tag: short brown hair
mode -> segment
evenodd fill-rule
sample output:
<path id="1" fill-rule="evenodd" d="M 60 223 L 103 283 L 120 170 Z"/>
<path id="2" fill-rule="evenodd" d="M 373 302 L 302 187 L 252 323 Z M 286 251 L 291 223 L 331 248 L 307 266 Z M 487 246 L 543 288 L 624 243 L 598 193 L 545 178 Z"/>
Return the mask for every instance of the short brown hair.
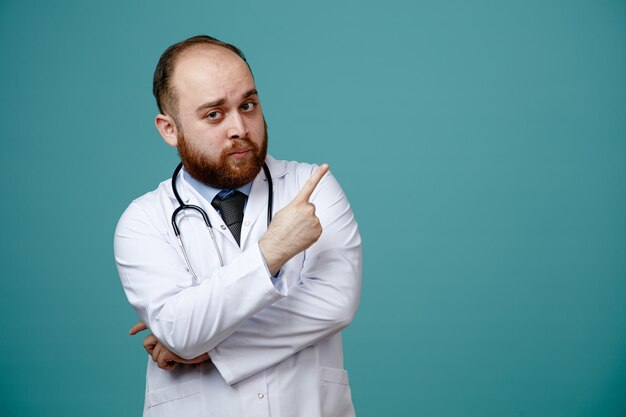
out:
<path id="1" fill-rule="evenodd" d="M 235 46 L 206 35 L 197 35 L 184 40 L 168 47 L 161 56 L 155 69 L 153 79 L 153 93 L 155 97 L 158 108 L 161 114 L 166 114 L 166 112 L 178 122 L 178 106 L 176 94 L 170 80 L 178 57 L 185 51 L 192 47 L 200 45 L 210 45 L 223 47 L 235 53 L 249 66 L 243 52 Z"/>

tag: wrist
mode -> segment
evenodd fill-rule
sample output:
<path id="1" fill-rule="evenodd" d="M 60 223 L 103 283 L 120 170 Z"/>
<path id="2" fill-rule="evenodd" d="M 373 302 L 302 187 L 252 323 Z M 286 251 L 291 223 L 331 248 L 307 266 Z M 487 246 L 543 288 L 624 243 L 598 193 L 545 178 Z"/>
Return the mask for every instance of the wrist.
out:
<path id="1" fill-rule="evenodd" d="M 289 255 L 280 250 L 278 246 L 273 244 L 270 239 L 266 239 L 264 237 L 259 240 L 259 248 L 266 265 L 271 276 L 275 276 L 282 266 L 290 259 Z"/>

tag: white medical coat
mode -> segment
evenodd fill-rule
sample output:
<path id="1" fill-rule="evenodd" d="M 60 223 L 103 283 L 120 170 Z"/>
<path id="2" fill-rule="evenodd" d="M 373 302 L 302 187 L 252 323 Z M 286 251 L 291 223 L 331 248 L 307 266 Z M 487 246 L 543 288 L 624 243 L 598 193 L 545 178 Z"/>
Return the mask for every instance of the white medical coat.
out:
<path id="1" fill-rule="evenodd" d="M 214 208 L 179 175 L 177 185 L 183 201 L 203 207 L 210 219 L 226 266 L 220 267 L 215 247 L 199 213 L 185 209 L 178 222 L 186 249 L 200 282 L 195 286 L 171 226 L 171 215 L 178 204 L 173 194 L 170 180 L 165 181 L 155 190 L 132 202 L 120 219 L 115 234 L 115 257 L 121 281 L 130 303 L 159 340 L 171 350 L 183 357 L 190 358 L 208 352 L 211 361 L 195 365 L 179 365 L 170 371 L 160 369 L 152 360 L 148 360 L 144 416 L 297 417 L 354 416 L 347 373 L 343 368 L 343 357 L 340 331 L 352 321 L 359 302 L 362 266 L 361 241 L 357 225 L 346 196 L 330 172 L 322 179 L 311 197 L 323 229 L 320 239 L 308 249 L 294 257 L 282 267 L 275 284 L 270 278 L 257 242 L 267 229 L 267 183 L 262 170 L 253 181 L 244 216 L 240 248 Z M 317 168 L 313 165 L 276 160 L 269 156 L 266 160 L 274 183 L 274 213 L 290 202 Z"/>

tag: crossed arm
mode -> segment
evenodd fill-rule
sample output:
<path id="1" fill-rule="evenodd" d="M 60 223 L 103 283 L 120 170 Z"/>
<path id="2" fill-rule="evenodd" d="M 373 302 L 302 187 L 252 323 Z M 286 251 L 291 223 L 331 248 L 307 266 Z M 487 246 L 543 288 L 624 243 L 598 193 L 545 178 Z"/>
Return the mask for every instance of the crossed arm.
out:
<path id="1" fill-rule="evenodd" d="M 168 338 L 166 345 L 157 340 L 157 336 L 167 330 L 163 337 L 172 337 L 166 327 L 168 323 L 156 318 L 156 336 L 148 335 L 144 340 L 144 347 L 161 368 L 170 369 L 178 363 L 198 363 L 209 359 L 209 355 L 230 384 L 254 372 L 277 363 L 301 349 L 322 339 L 346 326 L 351 320 L 357 305 L 360 286 L 360 239 L 352 214 L 341 190 L 333 179 L 326 187 L 324 200 L 326 207 L 319 215 L 328 231 L 311 252 L 306 252 L 305 258 L 308 265 L 301 273 L 302 284 L 289 290 L 289 296 L 273 300 L 235 326 L 231 326 L 232 331 L 213 342 L 201 344 L 196 347 L 185 347 L 183 358 Z M 259 242 L 260 251 L 271 273 L 275 273 L 284 263 L 317 241 L 321 233 L 320 219 L 315 215 L 315 208 L 308 200 L 328 168 L 324 165 L 312 176 L 292 202 L 277 213 L 269 229 Z M 245 369 L 233 365 L 235 352 L 241 353 L 246 349 L 262 348 L 276 346 L 258 361 L 258 369 Z M 132 327 L 130 334 L 135 334 L 146 327 L 142 322 Z M 202 314 L 195 320 L 208 320 L 216 316 Z M 142 317 L 154 317 L 139 308 Z"/>

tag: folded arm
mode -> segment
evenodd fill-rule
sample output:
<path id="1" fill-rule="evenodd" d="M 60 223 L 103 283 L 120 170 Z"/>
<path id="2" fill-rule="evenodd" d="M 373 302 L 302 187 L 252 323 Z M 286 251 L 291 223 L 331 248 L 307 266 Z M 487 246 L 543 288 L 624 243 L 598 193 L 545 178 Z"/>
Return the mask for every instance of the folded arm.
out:
<path id="1" fill-rule="evenodd" d="M 125 289 L 131 303 L 159 340 L 167 347 L 184 358 L 192 358 L 208 352 L 228 384 L 232 384 L 278 363 L 305 348 L 336 333 L 350 323 L 358 306 L 361 278 L 361 242 L 357 225 L 347 200 L 339 185 L 331 175 L 327 175 L 311 199 L 315 206 L 315 213 L 324 232 L 316 243 L 285 264 L 279 261 L 280 279 L 292 284 L 289 289 L 289 296 L 284 298 L 270 285 L 266 270 L 264 280 L 272 289 L 262 288 L 252 278 L 261 276 L 258 266 L 246 274 L 240 273 L 252 264 L 250 250 L 244 251 L 241 258 L 230 262 L 231 271 L 220 269 L 214 273 L 218 275 L 205 280 L 198 286 L 181 290 L 182 284 L 175 281 L 189 282 L 190 276 L 184 272 L 184 263 L 169 244 L 165 244 L 160 236 L 147 247 L 143 239 L 139 239 L 124 228 L 116 234 L 116 257 Z M 133 265 L 121 256 L 130 249 L 126 245 L 141 247 L 142 258 L 133 257 Z M 280 215 L 284 210 L 278 213 L 271 227 L 280 227 Z M 276 269 L 276 265 L 270 260 L 266 263 L 273 273 Z M 217 285 L 215 281 L 230 282 L 230 286 Z M 263 238 L 257 250 L 262 253 Z M 146 225 L 142 224 L 137 229 L 146 230 Z M 241 361 L 242 356 L 255 360 Z M 157 254 L 152 246 L 161 247 Z M 169 275 L 182 276 L 172 280 Z M 133 216 L 144 221 L 145 216 Z M 292 234 L 297 238 L 302 233 Z"/>
<path id="2" fill-rule="evenodd" d="M 339 185 L 332 176 L 327 176 L 313 199 L 323 230 L 321 237 L 315 244 L 305 251 L 303 257 L 297 257 L 284 265 L 280 275 L 285 281 L 298 283 L 289 287 L 289 295 L 265 308 L 247 320 L 232 334 L 208 353 L 212 361 L 229 384 L 233 384 L 254 374 L 277 364 L 301 350 L 337 333 L 351 322 L 358 306 L 361 286 L 362 262 L 361 241 L 357 225 L 349 204 Z M 255 358 L 248 361 L 241 358 Z"/>
<path id="3" fill-rule="evenodd" d="M 167 217 L 167 209 L 152 217 L 137 201 L 126 210 L 118 225 L 115 236 L 115 253 L 119 274 L 129 301 L 160 342 L 181 357 L 189 359 L 207 352 L 231 334 L 247 319 L 284 296 L 271 282 L 268 271 L 274 273 L 287 261 L 313 244 L 321 235 L 321 226 L 309 198 L 327 171 L 329 166 L 324 165 L 313 173 L 293 200 L 277 213 L 275 219 L 259 243 L 248 249 L 224 266 L 214 269 L 211 275 L 195 286 L 188 286 L 191 278 L 184 262 L 168 237 L 168 233 L 158 229 L 164 224 L 162 216 Z M 163 206 L 171 203 L 161 201 L 158 205 Z M 158 206 L 154 200 L 151 207 Z"/>
<path id="4" fill-rule="evenodd" d="M 185 359 L 191 359 L 209 351 L 233 332 L 248 318 L 284 296 L 271 284 L 258 244 L 243 252 L 228 265 L 216 269 L 198 285 L 190 286 L 192 278 L 174 243 L 156 225 L 140 204 L 134 202 L 126 211 L 119 222 L 115 236 L 115 256 L 121 280 L 130 303 L 160 342 L 173 352 Z"/>

